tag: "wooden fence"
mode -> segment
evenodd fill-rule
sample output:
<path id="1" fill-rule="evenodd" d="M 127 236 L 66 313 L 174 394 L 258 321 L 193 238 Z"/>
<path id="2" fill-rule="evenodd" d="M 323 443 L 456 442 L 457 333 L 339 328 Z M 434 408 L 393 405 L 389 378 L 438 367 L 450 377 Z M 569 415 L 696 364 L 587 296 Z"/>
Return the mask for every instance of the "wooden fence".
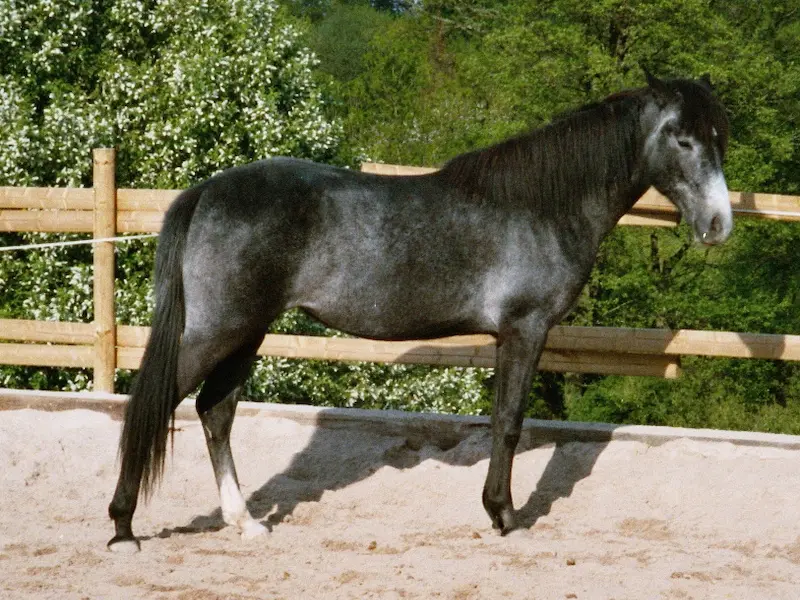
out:
<path id="1" fill-rule="evenodd" d="M 800 361 L 800 336 L 701 331 L 587 327 L 557 327 L 551 330 L 541 364 L 543 370 L 677 377 L 681 355 L 719 356 Z M 114 251 L 112 242 L 94 243 L 94 323 L 84 323 L 0 320 L 0 364 L 94 368 L 94 390 L 113 392 L 115 369 L 137 369 L 150 328 L 120 325 L 116 322 L 114 300 Z M 0 232 L 88 232 L 100 240 L 123 233 L 146 233 L 159 231 L 164 212 L 180 190 L 117 189 L 115 183 L 115 154 L 113 149 L 95 149 L 93 156 L 93 188 L 0 188 Z M 494 365 L 495 339 L 485 335 L 402 342 L 386 342 L 347 338 L 332 338 L 269 334 L 258 351 L 262 355 L 313 359 L 490 367 Z M 732 192 L 731 201 L 737 216 L 800 221 L 800 197 Z M 667 200 L 650 190 L 621 222 L 630 225 L 676 225 L 677 213 Z M 423 173 L 433 170 L 389 165 L 364 164 L 363 171 L 390 175 Z"/>

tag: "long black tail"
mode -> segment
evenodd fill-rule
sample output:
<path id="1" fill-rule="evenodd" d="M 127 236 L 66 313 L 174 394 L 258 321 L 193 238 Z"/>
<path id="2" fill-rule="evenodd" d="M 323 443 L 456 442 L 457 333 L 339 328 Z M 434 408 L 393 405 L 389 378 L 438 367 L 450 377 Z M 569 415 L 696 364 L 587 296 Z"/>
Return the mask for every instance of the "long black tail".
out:
<path id="1" fill-rule="evenodd" d="M 203 189 L 199 186 L 181 193 L 168 210 L 160 233 L 155 262 L 155 308 L 151 332 L 126 410 L 120 445 L 122 478 L 130 483 L 141 482 L 141 490 L 146 499 L 161 480 L 166 453 L 167 440 L 175 409 L 180 401 L 177 378 L 179 348 L 185 321 L 184 291 L 182 269 L 185 244 L 189 225 Z"/>

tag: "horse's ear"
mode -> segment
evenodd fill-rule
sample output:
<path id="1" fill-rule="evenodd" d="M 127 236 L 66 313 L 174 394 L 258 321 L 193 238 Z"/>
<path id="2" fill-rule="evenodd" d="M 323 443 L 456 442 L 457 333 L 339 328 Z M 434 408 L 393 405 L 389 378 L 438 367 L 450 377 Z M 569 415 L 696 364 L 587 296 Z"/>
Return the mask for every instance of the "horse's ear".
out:
<path id="1" fill-rule="evenodd" d="M 710 74 L 706 73 L 700 76 L 700 79 L 697 81 L 710 92 L 714 92 L 714 87 L 711 79 Z"/>
<path id="2" fill-rule="evenodd" d="M 665 82 L 655 76 L 646 68 L 644 68 L 644 71 L 648 86 L 652 89 L 666 95 L 669 95 L 670 91 L 668 87 Z"/>
<path id="3" fill-rule="evenodd" d="M 680 102 L 682 95 L 678 90 L 672 88 L 664 81 L 651 74 L 647 68 L 644 68 L 644 72 L 646 77 L 649 88 L 656 92 L 656 95 L 661 98 L 665 102 Z"/>

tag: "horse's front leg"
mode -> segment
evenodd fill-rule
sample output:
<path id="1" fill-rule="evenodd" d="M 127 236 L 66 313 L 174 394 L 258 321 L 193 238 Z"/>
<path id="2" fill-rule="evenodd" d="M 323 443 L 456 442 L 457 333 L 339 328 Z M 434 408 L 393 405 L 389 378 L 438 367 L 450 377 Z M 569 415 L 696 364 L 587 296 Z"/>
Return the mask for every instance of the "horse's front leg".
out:
<path id="1" fill-rule="evenodd" d="M 493 527 L 500 530 L 501 534 L 506 534 L 515 528 L 515 516 L 511 494 L 511 476 L 514 453 L 520 437 L 524 411 L 533 375 L 543 349 L 548 330 L 543 321 L 537 317 L 529 317 L 504 327 L 498 335 L 495 387 L 492 416 L 492 449 L 488 473 L 483 492 L 483 504 L 492 521 Z"/>

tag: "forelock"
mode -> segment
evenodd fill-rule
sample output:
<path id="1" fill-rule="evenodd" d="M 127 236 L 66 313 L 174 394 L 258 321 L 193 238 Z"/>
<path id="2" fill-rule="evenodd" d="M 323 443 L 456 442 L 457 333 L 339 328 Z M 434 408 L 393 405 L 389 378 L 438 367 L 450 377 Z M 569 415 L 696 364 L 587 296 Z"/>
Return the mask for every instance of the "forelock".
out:
<path id="1" fill-rule="evenodd" d="M 669 83 L 683 96 L 680 120 L 683 128 L 694 136 L 704 145 L 710 147 L 716 145 L 722 158 L 727 150 L 729 135 L 729 121 L 724 107 L 710 91 L 707 87 L 697 82 L 686 80 L 676 80 Z"/>

